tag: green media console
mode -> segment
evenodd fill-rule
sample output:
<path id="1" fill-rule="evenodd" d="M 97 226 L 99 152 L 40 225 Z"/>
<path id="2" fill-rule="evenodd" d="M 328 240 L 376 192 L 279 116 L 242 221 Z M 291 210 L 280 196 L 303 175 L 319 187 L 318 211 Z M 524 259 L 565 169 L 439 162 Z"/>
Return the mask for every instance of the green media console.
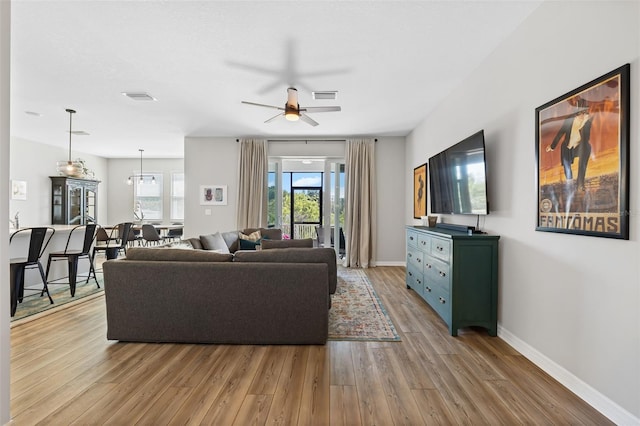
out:
<path id="1" fill-rule="evenodd" d="M 478 326 L 486 328 L 490 336 L 497 336 L 498 268 L 498 244 L 499 236 L 483 234 L 469 234 L 464 231 L 435 227 L 407 226 L 407 250 L 406 285 L 418 293 L 438 314 L 447 323 L 451 336 L 457 336 L 459 327 Z"/>

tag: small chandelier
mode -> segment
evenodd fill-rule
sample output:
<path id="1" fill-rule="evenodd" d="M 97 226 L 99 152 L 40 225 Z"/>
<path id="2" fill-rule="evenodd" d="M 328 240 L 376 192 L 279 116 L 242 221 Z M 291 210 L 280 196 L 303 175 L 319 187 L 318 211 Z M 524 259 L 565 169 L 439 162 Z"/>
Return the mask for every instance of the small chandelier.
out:
<path id="1" fill-rule="evenodd" d="M 140 174 L 137 175 L 135 174 L 128 177 L 127 182 L 128 185 L 132 185 L 133 183 L 134 178 L 137 178 L 140 184 L 144 184 L 144 178 L 150 178 L 151 182 L 151 184 L 155 184 L 156 183 L 155 176 L 151 174 L 143 174 L 142 163 L 142 154 L 144 150 L 145 149 L 139 149 L 140 155 Z"/>
<path id="2" fill-rule="evenodd" d="M 71 154 L 72 123 L 72 116 L 77 112 L 72 109 L 66 109 L 65 111 L 69 113 L 69 146 L 68 161 L 57 161 L 57 168 L 58 172 L 64 175 L 72 177 L 82 177 L 84 174 L 84 168 L 82 164 L 78 161 L 72 161 Z"/>

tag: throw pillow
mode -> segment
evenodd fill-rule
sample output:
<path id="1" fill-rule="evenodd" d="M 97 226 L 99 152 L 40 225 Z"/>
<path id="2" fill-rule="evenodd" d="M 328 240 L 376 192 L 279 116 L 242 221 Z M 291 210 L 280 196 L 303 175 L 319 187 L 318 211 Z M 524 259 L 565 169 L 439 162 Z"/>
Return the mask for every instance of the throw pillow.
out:
<path id="1" fill-rule="evenodd" d="M 217 233 L 203 236 L 201 234 L 200 238 L 202 245 L 205 250 L 218 250 L 223 253 L 229 253 L 229 250 L 221 234 L 218 231 Z"/>
<path id="2" fill-rule="evenodd" d="M 240 240 L 253 241 L 253 242 L 258 241 L 261 239 L 261 234 L 259 230 L 256 231 L 248 235 L 244 234 L 243 232 L 239 232 L 239 238 Z"/>
<path id="3" fill-rule="evenodd" d="M 191 246 L 195 249 L 202 250 L 203 248 L 200 238 L 189 238 L 185 240 L 182 241 L 185 241 L 191 244 Z"/>
<path id="4" fill-rule="evenodd" d="M 262 240 L 252 241 L 240 238 L 239 242 L 239 246 L 240 250 L 256 250 L 258 245 L 260 245 Z"/>
<path id="5" fill-rule="evenodd" d="M 182 249 L 194 249 L 194 248 L 190 242 L 185 240 L 186 241 L 171 243 L 165 246 L 169 248 Z"/>

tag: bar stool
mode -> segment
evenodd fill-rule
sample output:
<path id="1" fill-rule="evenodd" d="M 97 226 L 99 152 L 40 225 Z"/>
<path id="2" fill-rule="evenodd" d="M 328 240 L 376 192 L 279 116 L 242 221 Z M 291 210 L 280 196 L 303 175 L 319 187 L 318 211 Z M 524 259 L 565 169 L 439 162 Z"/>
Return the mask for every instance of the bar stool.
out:
<path id="1" fill-rule="evenodd" d="M 51 304 L 54 303 L 48 290 L 47 281 L 40 259 L 56 230 L 49 227 L 38 227 L 34 228 L 23 228 L 13 233 L 10 237 L 9 244 L 11 244 L 15 236 L 25 233 L 30 233 L 29 242 L 28 253 L 26 258 L 10 258 L 10 290 L 11 316 L 14 317 L 17 307 L 17 303 L 22 301 L 24 297 L 24 290 L 25 273 L 26 269 L 38 268 L 43 284 L 43 288 L 41 292 L 41 297 L 46 292 Z"/>
<path id="2" fill-rule="evenodd" d="M 79 225 L 70 230 L 64 251 L 51 252 L 49 254 L 46 271 L 46 276 L 49 285 L 66 284 L 70 286 L 71 297 L 75 297 L 78 263 L 79 259 L 86 258 L 89 260 L 89 273 L 87 277 L 86 283 L 88 283 L 92 275 L 99 289 L 100 287 L 96 277 L 93 259 L 90 250 L 96 236 L 97 224 L 90 224 L 86 225 Z M 67 260 L 68 266 L 68 282 L 57 282 L 59 279 L 49 281 L 49 274 L 51 263 L 60 260 Z M 70 245 L 72 238 L 82 232 L 83 230 L 83 243 L 81 249 L 71 249 Z"/>

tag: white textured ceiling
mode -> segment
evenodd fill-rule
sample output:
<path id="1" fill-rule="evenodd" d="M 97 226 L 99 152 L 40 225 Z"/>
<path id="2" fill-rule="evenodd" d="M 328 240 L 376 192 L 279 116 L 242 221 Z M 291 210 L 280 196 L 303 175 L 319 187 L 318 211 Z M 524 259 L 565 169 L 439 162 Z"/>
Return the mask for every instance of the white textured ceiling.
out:
<path id="1" fill-rule="evenodd" d="M 250 1 L 12 1 L 11 136 L 63 147 L 68 147 L 69 107 L 78 111 L 73 118 L 73 131 L 86 131 L 90 136 L 73 136 L 73 150 L 110 158 L 139 156 L 138 148 L 143 148 L 147 157 L 182 157 L 184 137 L 210 136 L 321 137 L 362 135 L 401 136 L 411 131 L 442 99 L 479 65 L 538 5 L 541 1 Z M 304 123 L 279 120 L 267 124 L 263 123 L 278 111 L 241 104 L 241 100 L 284 106 L 287 86 L 298 88 L 300 106 L 341 105 L 342 112 L 309 114 L 321 124 L 315 128 Z M 157 98 L 156 102 L 137 102 L 120 95 L 125 91 L 144 91 Z M 312 100 L 311 90 L 338 90 L 337 101 Z M 38 112 L 41 116 L 28 115 L 25 111 Z"/>

